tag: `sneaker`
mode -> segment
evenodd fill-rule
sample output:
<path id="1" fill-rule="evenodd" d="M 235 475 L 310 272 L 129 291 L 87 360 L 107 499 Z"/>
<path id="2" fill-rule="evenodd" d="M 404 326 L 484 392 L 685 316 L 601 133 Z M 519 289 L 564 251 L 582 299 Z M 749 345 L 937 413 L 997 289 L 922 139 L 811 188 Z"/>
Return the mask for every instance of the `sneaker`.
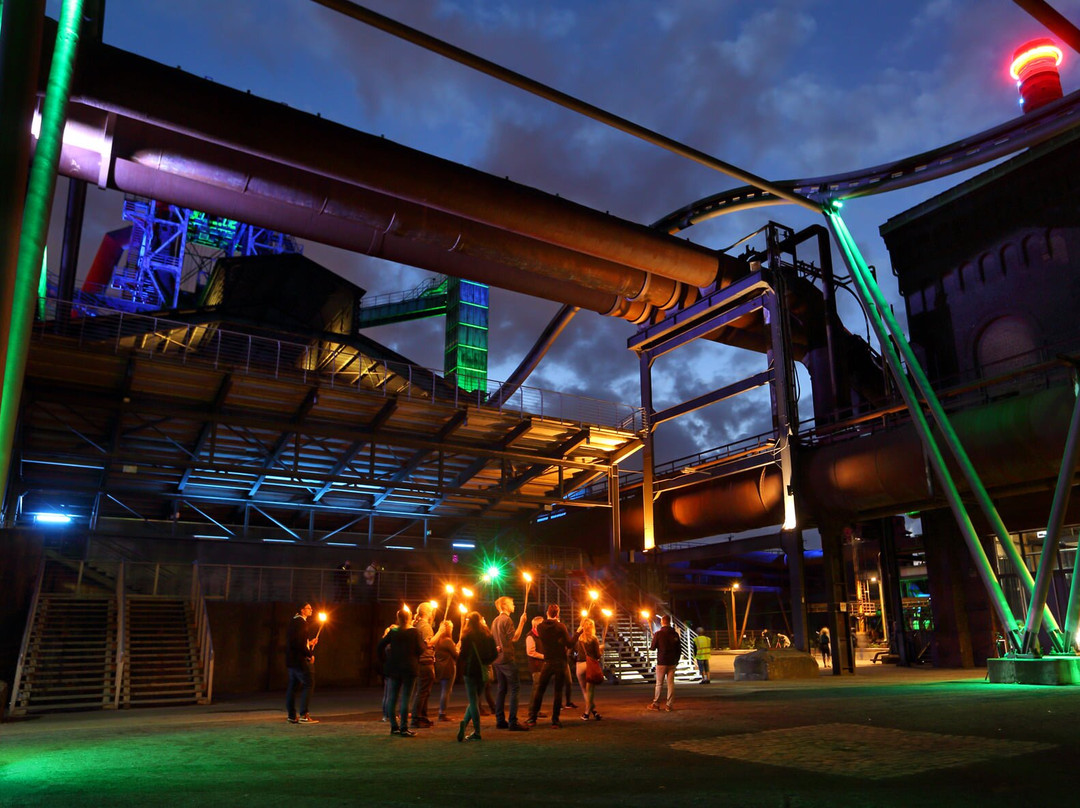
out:
<path id="1" fill-rule="evenodd" d="M 465 741 L 481 741 L 482 739 L 481 735 L 477 731 L 469 734 L 465 737 Z"/>
<path id="2" fill-rule="evenodd" d="M 593 712 L 592 710 L 592 719 L 598 721 L 602 719 L 601 715 L 594 710 Z"/>
<path id="3" fill-rule="evenodd" d="M 295 717 L 287 717 L 287 721 L 290 723 L 295 724 L 299 722 L 299 719 Z"/>
<path id="4" fill-rule="evenodd" d="M 446 722 L 450 720 L 446 714 L 439 714 L 438 717 L 438 721 L 442 722 Z"/>
<path id="5" fill-rule="evenodd" d="M 587 721 L 590 720 L 590 716 L 588 713 L 584 713 L 580 716 L 583 721 Z"/>
<path id="6" fill-rule="evenodd" d="M 414 720 L 411 724 L 412 729 L 420 728 L 430 728 L 434 726 L 433 722 L 426 718 L 421 718 Z"/>
<path id="7" fill-rule="evenodd" d="M 659 711 L 660 709 L 659 705 L 658 704 L 654 702 L 649 704 L 647 709 L 651 711 Z"/>
<path id="8" fill-rule="evenodd" d="M 297 723 L 314 724 L 320 723 L 320 720 L 311 717 L 305 714 L 305 715 L 299 718 Z"/>
<path id="9" fill-rule="evenodd" d="M 413 730 L 406 728 L 402 728 L 398 734 L 402 737 L 414 737 L 418 734 Z"/>
<path id="10" fill-rule="evenodd" d="M 529 718 L 524 722 L 526 727 L 533 727 L 537 724 L 536 718 Z"/>
<path id="11" fill-rule="evenodd" d="M 564 705 L 565 708 L 571 708 L 576 709 L 577 705 L 573 702 L 571 701 L 567 701 Z"/>
<path id="12" fill-rule="evenodd" d="M 557 729 L 562 727 L 562 723 L 556 720 L 553 720 L 551 723 L 551 727 Z"/>
<path id="13" fill-rule="evenodd" d="M 522 732 L 529 731 L 529 728 L 519 723 L 511 723 L 508 727 L 508 731 L 515 732 Z"/>
<path id="14" fill-rule="evenodd" d="M 663 709 L 667 712 L 672 712 L 674 708 L 670 705 L 666 705 Z"/>
<path id="15" fill-rule="evenodd" d="M 508 729 L 510 725 L 506 721 L 496 722 L 496 729 Z"/>

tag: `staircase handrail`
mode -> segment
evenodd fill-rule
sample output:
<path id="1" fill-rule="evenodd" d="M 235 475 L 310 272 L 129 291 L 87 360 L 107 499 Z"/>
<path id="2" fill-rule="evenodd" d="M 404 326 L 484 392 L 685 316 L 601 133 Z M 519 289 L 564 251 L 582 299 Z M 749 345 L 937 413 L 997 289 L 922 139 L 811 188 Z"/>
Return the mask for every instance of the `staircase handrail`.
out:
<path id="1" fill-rule="evenodd" d="M 47 558 L 43 555 L 40 562 L 34 593 L 32 597 L 22 640 L 15 673 L 13 680 L 9 712 L 9 716 L 15 713 L 26 656 L 29 648 L 29 640 L 37 611 L 45 573 Z"/>
<path id="2" fill-rule="evenodd" d="M 211 703 L 212 697 L 214 666 L 214 651 L 206 598 L 202 589 L 199 572 L 199 562 L 194 561 L 192 571 L 191 599 L 196 621 L 196 633 L 199 651 L 199 662 L 203 674 L 204 700 L 199 701 L 207 704 Z"/>
<path id="3" fill-rule="evenodd" d="M 119 709 L 123 688 L 123 681 L 127 660 L 127 631 L 126 608 L 125 575 L 125 562 L 120 560 L 116 580 L 117 618 L 117 645 L 116 656 L 113 705 L 115 709 Z"/>

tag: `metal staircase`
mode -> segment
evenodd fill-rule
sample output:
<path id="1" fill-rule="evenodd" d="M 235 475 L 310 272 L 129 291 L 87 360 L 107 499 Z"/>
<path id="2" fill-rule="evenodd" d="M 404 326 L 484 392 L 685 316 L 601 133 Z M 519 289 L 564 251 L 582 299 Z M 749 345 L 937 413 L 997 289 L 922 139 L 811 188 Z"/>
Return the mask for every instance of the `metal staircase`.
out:
<path id="1" fill-rule="evenodd" d="M 196 703 L 202 700 L 205 685 L 199 659 L 193 611 L 188 601 L 177 598 L 146 596 L 128 596 L 126 606 L 127 664 L 124 669 L 121 691 L 121 706 L 134 706 Z"/>
<path id="2" fill-rule="evenodd" d="M 604 664 L 619 682 L 655 681 L 655 652 L 650 650 L 652 635 L 644 621 L 632 619 L 631 612 L 620 606 L 609 627 L 604 648 Z M 694 640 L 696 635 L 685 623 L 672 616 L 672 625 L 680 634 L 681 653 L 675 672 L 675 680 L 681 682 L 697 682 L 701 679 L 694 657 Z"/>
<path id="3" fill-rule="evenodd" d="M 11 711 L 13 715 L 53 711 L 109 708 L 113 706 L 117 663 L 116 600 L 106 596 L 78 596 L 50 593 L 39 598 L 36 611 L 31 618 L 21 679 L 13 693 Z"/>
<path id="4" fill-rule="evenodd" d="M 213 647 L 197 569 L 189 565 L 169 565 L 116 561 L 84 562 L 52 557 L 42 562 L 13 682 L 10 709 L 12 715 L 54 711 L 98 709 L 152 705 L 209 703 L 212 695 Z"/>

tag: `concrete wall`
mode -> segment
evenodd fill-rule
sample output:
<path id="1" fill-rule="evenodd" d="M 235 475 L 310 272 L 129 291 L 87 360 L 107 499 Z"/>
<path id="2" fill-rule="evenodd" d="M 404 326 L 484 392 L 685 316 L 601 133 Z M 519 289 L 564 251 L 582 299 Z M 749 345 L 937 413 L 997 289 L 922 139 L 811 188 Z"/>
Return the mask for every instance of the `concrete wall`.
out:
<path id="1" fill-rule="evenodd" d="M 287 626 L 300 604 L 286 603 L 241 603 L 209 602 L 208 607 L 215 654 L 214 693 L 224 695 L 262 692 L 286 688 L 287 680 L 284 653 Z M 396 604 L 351 603 L 335 605 L 322 632 L 315 656 L 315 679 L 317 687 L 364 687 L 380 684 L 374 659 L 374 650 L 384 630 L 392 621 Z"/>

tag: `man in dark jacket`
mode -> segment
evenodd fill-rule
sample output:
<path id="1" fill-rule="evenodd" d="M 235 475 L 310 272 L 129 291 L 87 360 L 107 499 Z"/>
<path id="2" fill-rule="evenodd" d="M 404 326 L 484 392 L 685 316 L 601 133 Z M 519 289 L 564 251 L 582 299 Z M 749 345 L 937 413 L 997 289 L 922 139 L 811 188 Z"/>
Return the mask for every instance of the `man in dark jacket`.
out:
<path id="1" fill-rule="evenodd" d="M 679 660 L 680 652 L 680 638 L 678 633 L 671 625 L 671 616 L 664 615 L 661 620 L 661 627 L 653 636 L 651 649 L 656 651 L 656 680 L 654 698 L 648 709 L 653 710 L 661 710 L 660 701 L 663 684 L 666 678 L 667 684 L 666 702 L 663 709 L 669 712 L 673 711 L 674 691 L 674 673 Z"/>
<path id="2" fill-rule="evenodd" d="M 383 672 L 390 684 L 387 700 L 391 724 L 391 734 L 414 738 L 417 733 L 409 728 L 409 706 L 415 683 L 421 667 L 420 660 L 425 645 L 418 630 L 409 626 L 412 614 L 403 609 L 397 612 L 395 625 L 388 630 L 377 647 L 377 654 L 384 661 Z"/>
<path id="3" fill-rule="evenodd" d="M 318 642 L 317 638 L 310 638 L 306 619 L 311 616 L 313 610 L 310 603 L 305 603 L 289 623 L 286 640 L 286 664 L 288 671 L 288 681 L 286 697 L 287 716 L 290 723 L 320 723 L 317 719 L 311 718 L 308 711 L 310 694 L 313 678 L 313 648 Z M 300 707 L 298 716 L 295 700 L 298 687 L 300 696 Z"/>
<path id="4" fill-rule="evenodd" d="M 547 607 L 547 619 L 540 624 L 537 631 L 544 654 L 544 663 L 530 704 L 527 725 L 534 726 L 548 682 L 553 678 L 555 682 L 555 697 L 551 725 L 555 728 L 562 727 L 559 719 L 561 706 L 559 697 L 565 686 L 565 676 L 568 650 L 573 647 L 581 633 L 580 630 L 572 636 L 567 627 L 559 621 L 559 605 L 553 603 Z"/>

